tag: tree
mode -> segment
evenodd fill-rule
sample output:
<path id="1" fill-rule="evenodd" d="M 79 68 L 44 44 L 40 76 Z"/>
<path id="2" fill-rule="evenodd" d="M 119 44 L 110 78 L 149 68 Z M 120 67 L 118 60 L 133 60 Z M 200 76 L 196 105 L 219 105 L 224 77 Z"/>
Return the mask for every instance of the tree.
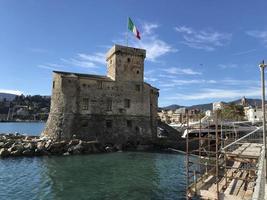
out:
<path id="1" fill-rule="evenodd" d="M 236 121 L 243 120 L 245 115 L 244 113 L 244 109 L 242 105 L 236 105 L 232 103 L 231 104 L 225 105 L 223 109 L 221 111 L 221 115 L 222 119 L 227 120 L 232 120 Z"/>

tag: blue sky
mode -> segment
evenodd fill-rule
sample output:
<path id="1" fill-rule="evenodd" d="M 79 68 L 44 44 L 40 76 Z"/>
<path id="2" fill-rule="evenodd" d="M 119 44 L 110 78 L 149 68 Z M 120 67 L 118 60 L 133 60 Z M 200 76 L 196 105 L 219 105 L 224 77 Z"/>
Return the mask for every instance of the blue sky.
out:
<path id="1" fill-rule="evenodd" d="M 156 0 L 148 0 L 144 1 L 136 0 L 94 0 L 89 1 L 79 0 L 74 1 L 32 0 L 25 1 L 1 0 L 0 5 L 0 65 L 1 69 L 0 92 L 11 92 L 16 93 L 50 95 L 51 91 L 52 70 L 58 70 L 105 75 L 106 71 L 105 58 L 106 51 L 115 43 L 125 45 L 125 36 L 127 24 L 127 16 L 131 17 L 141 34 L 141 41 L 136 40 L 133 35 L 129 32 L 129 45 L 136 47 L 144 48 L 148 51 L 145 63 L 145 81 L 160 89 L 159 105 L 163 106 L 171 104 L 189 105 L 219 101 L 230 101 L 244 96 L 249 97 L 260 97 L 260 74 L 258 64 L 263 59 L 267 59 L 267 2 L 262 0 L 257 1 L 231 0 L 218 1 L 212 0 Z"/>

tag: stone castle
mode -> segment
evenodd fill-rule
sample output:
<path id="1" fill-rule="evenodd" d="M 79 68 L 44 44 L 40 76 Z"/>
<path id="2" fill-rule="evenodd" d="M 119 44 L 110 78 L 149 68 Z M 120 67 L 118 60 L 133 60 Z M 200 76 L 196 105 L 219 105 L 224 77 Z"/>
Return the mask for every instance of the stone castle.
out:
<path id="1" fill-rule="evenodd" d="M 146 56 L 146 50 L 116 45 L 110 49 L 106 55 L 107 67 L 107 76 L 74 73 L 54 71 L 50 113 L 45 129 L 41 135 L 55 139 L 69 139 L 76 138 L 84 140 L 96 140 L 102 143 L 123 144 L 134 142 L 144 144 L 151 142 L 156 137 L 157 127 L 157 114 L 159 90 L 144 82 L 144 60 Z"/>

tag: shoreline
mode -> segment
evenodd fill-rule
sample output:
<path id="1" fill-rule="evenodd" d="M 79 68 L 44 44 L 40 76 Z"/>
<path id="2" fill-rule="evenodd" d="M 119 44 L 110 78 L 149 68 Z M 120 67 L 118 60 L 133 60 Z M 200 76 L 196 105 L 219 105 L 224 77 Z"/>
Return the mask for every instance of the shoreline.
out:
<path id="1" fill-rule="evenodd" d="M 46 138 L 39 136 L 32 136 L 22 135 L 18 133 L 0 133 L 0 158 L 15 157 L 25 157 L 48 156 L 54 156 L 52 155 L 60 156 L 81 155 L 102 153 L 121 152 L 150 152 L 173 153 L 182 153 L 182 151 L 168 147 L 159 145 L 155 143 L 147 144 L 142 144 L 134 146 L 125 145 L 119 144 L 110 145 L 106 144 L 102 144 L 97 141 L 87 141 L 78 139 L 62 140 L 54 140 Z"/>

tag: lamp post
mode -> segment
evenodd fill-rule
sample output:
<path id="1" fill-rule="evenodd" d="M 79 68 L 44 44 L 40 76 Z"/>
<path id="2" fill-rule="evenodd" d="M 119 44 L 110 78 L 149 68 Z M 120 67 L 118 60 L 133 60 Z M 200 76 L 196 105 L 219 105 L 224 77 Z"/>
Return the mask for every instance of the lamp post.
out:
<path id="1" fill-rule="evenodd" d="M 264 59 L 260 65 L 259 65 L 261 72 L 261 79 L 262 95 L 262 108 L 263 120 L 262 118 L 263 122 L 263 141 L 265 153 L 265 163 L 267 166 L 266 158 L 267 158 L 266 155 L 267 151 L 266 153 L 266 126 L 265 121 L 266 123 L 265 116 L 265 85 L 264 70 L 267 65 L 267 64 L 264 63 Z M 267 180 L 267 167 L 266 165 L 265 168 L 265 177 Z"/>

